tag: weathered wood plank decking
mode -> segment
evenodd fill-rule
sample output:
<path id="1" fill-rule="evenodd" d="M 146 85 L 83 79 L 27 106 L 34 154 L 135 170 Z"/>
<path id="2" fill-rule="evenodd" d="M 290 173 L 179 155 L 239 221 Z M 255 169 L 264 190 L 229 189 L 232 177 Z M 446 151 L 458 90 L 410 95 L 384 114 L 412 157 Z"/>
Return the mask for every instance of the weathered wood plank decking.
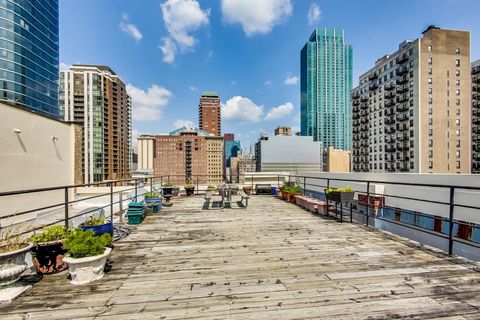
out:
<path id="1" fill-rule="evenodd" d="M 0 319 L 88 319 L 187 319 L 191 318 L 214 319 L 389 319 L 405 317 L 423 319 L 480 319 L 480 272 L 477 264 L 461 259 L 449 258 L 439 252 L 416 248 L 413 243 L 379 232 L 368 231 L 361 226 L 321 218 L 310 214 L 295 206 L 271 197 L 253 196 L 247 210 L 201 210 L 203 197 L 176 200 L 174 206 L 163 210 L 160 215 L 149 217 L 128 238 L 116 243 L 112 256 L 112 268 L 103 279 L 91 285 L 71 286 L 66 278 L 67 273 L 46 277 L 34 285 L 32 289 L 8 306 L 0 306 Z"/>

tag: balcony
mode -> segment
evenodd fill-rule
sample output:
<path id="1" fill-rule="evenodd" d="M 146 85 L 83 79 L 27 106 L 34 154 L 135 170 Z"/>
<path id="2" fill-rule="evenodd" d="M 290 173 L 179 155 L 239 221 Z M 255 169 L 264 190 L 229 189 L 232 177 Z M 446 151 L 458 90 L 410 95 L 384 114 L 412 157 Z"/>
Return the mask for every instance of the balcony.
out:
<path id="1" fill-rule="evenodd" d="M 395 118 L 392 116 L 388 117 L 385 117 L 384 120 L 385 125 L 390 125 L 395 124 Z"/>
<path id="2" fill-rule="evenodd" d="M 472 83 L 476 84 L 480 84 L 480 74 L 475 74 L 477 75 L 472 76 Z"/>
<path id="3" fill-rule="evenodd" d="M 398 103 L 400 103 L 405 102 L 409 100 L 409 96 L 407 94 L 403 94 L 396 97 L 397 104 Z"/>
<path id="4" fill-rule="evenodd" d="M 389 107 L 394 105 L 396 103 L 392 100 L 386 100 L 384 104 L 385 107 Z"/>
<path id="5" fill-rule="evenodd" d="M 402 75 L 404 76 L 399 77 L 396 79 L 396 83 L 397 85 L 404 84 L 408 82 L 408 76 L 406 75 Z"/>
<path id="6" fill-rule="evenodd" d="M 397 114 L 396 116 L 396 120 L 399 122 L 407 121 L 409 118 L 410 117 L 406 114 L 404 113 L 402 114 Z"/>
<path id="7" fill-rule="evenodd" d="M 398 142 L 399 141 L 405 141 L 409 140 L 409 138 L 408 134 L 397 134 L 396 138 Z"/>
<path id="8" fill-rule="evenodd" d="M 368 102 L 369 98 L 369 96 L 367 95 L 363 95 L 360 97 L 360 101 L 363 102 Z"/>
<path id="9" fill-rule="evenodd" d="M 400 68 L 396 69 L 396 75 L 398 76 L 408 73 L 409 70 L 407 66 L 401 66 Z"/>
<path id="10" fill-rule="evenodd" d="M 396 149 L 399 151 L 408 151 L 409 149 L 409 148 L 408 144 L 404 143 L 397 143 L 396 145 Z M 404 138 L 403 140 L 405 140 Z"/>
<path id="11" fill-rule="evenodd" d="M 386 91 L 384 95 L 385 98 L 388 99 L 395 97 L 396 93 L 395 95 L 395 92 L 391 91 Z"/>
<path id="12" fill-rule="evenodd" d="M 360 94 L 357 90 L 357 92 L 353 92 L 351 96 L 353 98 L 351 99 L 356 99 L 360 98 Z"/>
<path id="13" fill-rule="evenodd" d="M 408 54 L 404 53 L 400 55 L 395 59 L 395 60 L 397 64 L 401 64 L 406 62 L 407 60 L 408 62 Z"/>
<path id="14" fill-rule="evenodd" d="M 370 81 L 374 80 L 378 78 L 378 72 L 371 72 L 373 73 L 369 74 L 368 78 Z"/>
<path id="15" fill-rule="evenodd" d="M 408 111 L 409 109 L 409 105 L 407 103 L 404 103 L 400 104 L 396 106 L 396 110 L 397 112 L 401 112 Z"/>
<path id="16" fill-rule="evenodd" d="M 360 103 L 360 109 L 363 109 L 364 110 L 369 108 L 369 106 L 368 102 L 364 102 Z"/>
<path id="17" fill-rule="evenodd" d="M 403 93 L 409 90 L 408 84 L 407 86 L 406 84 L 404 85 L 399 86 L 396 88 L 396 92 L 399 93 Z"/>
<path id="18" fill-rule="evenodd" d="M 352 100 L 352 105 L 354 106 L 358 106 L 360 103 L 358 99 L 354 99 L 356 100 Z"/>
<path id="19" fill-rule="evenodd" d="M 390 91 L 394 89 L 395 89 L 395 84 L 392 82 L 389 83 L 384 86 L 384 88 L 386 91 Z"/>
<path id="20" fill-rule="evenodd" d="M 372 82 L 374 83 L 370 83 L 369 86 L 369 90 L 374 90 L 378 88 L 379 86 L 377 82 Z"/>

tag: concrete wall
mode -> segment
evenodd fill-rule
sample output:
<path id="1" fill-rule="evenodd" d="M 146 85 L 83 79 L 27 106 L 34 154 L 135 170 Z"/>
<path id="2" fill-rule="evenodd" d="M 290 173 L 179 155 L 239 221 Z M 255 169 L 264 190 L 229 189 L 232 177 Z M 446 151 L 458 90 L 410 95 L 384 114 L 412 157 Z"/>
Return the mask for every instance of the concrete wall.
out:
<path id="1" fill-rule="evenodd" d="M 74 184 L 74 148 L 75 126 L 45 117 L 0 103 L 0 192 Z M 0 197 L 0 217 L 17 212 L 62 202 L 64 198 L 64 190 L 21 195 Z M 35 212 L 15 219 L 0 219 L 0 227 L 36 216 Z"/>

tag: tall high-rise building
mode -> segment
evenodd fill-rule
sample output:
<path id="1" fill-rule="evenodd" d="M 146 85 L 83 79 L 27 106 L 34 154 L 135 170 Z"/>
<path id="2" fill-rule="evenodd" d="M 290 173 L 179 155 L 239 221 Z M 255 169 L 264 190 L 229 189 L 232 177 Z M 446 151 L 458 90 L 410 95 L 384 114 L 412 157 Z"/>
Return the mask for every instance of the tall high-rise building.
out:
<path id="1" fill-rule="evenodd" d="M 374 67 L 360 76 L 359 86 L 352 90 L 353 148 L 353 171 L 376 172 L 455 173 L 471 173 L 471 75 L 470 52 L 470 32 L 446 30 L 431 26 L 423 32 L 423 37 L 415 40 L 407 40 L 401 43 L 398 50 L 377 60 Z"/>
<path id="2" fill-rule="evenodd" d="M 59 7 L 58 0 L 22 1 L 2 0 L 0 4 L 2 34 L 0 44 L 0 100 L 53 118 L 59 119 L 58 93 L 59 49 Z"/>
<path id="3" fill-rule="evenodd" d="M 60 74 L 60 110 L 64 120 L 77 122 L 83 124 L 83 174 L 85 183 L 99 182 L 106 180 L 130 178 L 131 148 L 131 116 L 132 109 L 131 100 L 127 93 L 125 84 L 108 66 L 82 65 L 75 65 L 66 70 L 62 70 Z"/>
<path id="4" fill-rule="evenodd" d="M 206 132 L 192 128 L 183 127 L 167 134 L 159 135 L 143 135 L 139 137 L 139 145 L 142 145 L 142 152 L 139 152 L 139 163 L 153 163 L 153 167 L 154 175 L 164 177 L 164 181 L 168 180 L 172 183 L 177 184 L 182 184 L 188 181 L 195 183 L 206 184 L 204 183 L 213 184 L 223 182 L 222 168 L 223 158 L 223 139 Z"/>
<path id="5" fill-rule="evenodd" d="M 472 173 L 480 174 L 480 60 L 477 60 L 472 63 Z"/>
<path id="6" fill-rule="evenodd" d="M 207 91 L 202 94 L 200 98 L 199 109 L 199 126 L 200 130 L 210 133 L 216 136 L 221 136 L 221 113 L 220 100 L 219 95 L 215 92 L 211 92 Z"/>
<path id="7" fill-rule="evenodd" d="M 321 141 L 324 148 L 331 146 L 336 149 L 351 150 L 350 92 L 352 87 L 352 47 L 345 42 L 344 30 L 336 29 L 316 28 L 301 51 L 301 76 L 300 80 L 301 94 L 301 136 L 313 136 L 314 141 Z"/>

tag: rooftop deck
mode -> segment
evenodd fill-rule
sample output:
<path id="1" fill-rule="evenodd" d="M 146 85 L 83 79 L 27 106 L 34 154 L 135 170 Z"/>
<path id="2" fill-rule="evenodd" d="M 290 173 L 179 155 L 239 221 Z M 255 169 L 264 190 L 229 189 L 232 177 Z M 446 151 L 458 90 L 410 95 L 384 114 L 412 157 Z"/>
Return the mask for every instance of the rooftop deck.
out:
<path id="1" fill-rule="evenodd" d="M 388 319 L 404 317 L 421 318 L 480 319 L 480 269 L 478 265 L 459 258 L 451 258 L 438 251 L 420 247 L 414 243 L 379 231 L 370 231 L 359 225 L 338 222 L 313 215 L 295 206 L 268 196 L 252 196 L 248 209 L 202 210 L 203 197 L 176 199 L 173 207 L 163 209 L 159 215 L 149 217 L 130 236 L 116 243 L 111 258 L 111 269 L 102 280 L 82 287 L 69 285 L 66 272 L 44 278 L 10 305 L 0 306 L 1 319 L 147 319 L 151 318 L 162 319 L 346 319 Z"/>

